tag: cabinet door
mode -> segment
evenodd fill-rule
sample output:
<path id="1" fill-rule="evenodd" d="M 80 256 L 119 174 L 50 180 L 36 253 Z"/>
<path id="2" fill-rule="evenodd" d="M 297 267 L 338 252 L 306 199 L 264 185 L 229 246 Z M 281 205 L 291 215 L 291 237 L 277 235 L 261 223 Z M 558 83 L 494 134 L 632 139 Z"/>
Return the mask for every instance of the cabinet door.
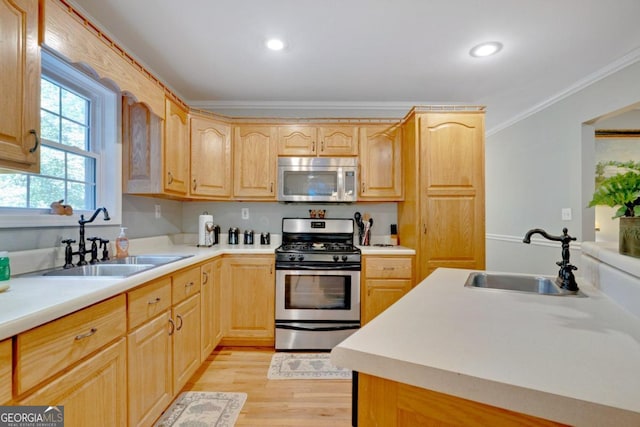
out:
<path id="1" fill-rule="evenodd" d="M 0 342 L 0 405 L 5 405 L 12 400 L 12 341 L 10 338 Z"/>
<path id="2" fill-rule="evenodd" d="M 314 126 L 293 125 L 289 126 L 278 126 L 277 133 L 277 150 L 278 156 L 314 156 L 316 152 L 317 140 L 317 128 Z"/>
<path id="3" fill-rule="evenodd" d="M 189 150 L 188 116 L 186 111 L 173 101 L 167 98 L 166 100 L 164 150 L 164 190 L 169 193 L 174 193 L 182 195 L 186 195 L 187 191 L 187 181 L 189 177 Z"/>
<path id="4" fill-rule="evenodd" d="M 225 258 L 225 265 L 224 282 L 222 287 L 223 315 L 223 345 L 274 345 L 274 288 L 275 284 L 274 267 L 274 258 L 270 256 L 253 258 L 239 257 Z"/>
<path id="5" fill-rule="evenodd" d="M 230 125 L 202 117 L 191 117 L 191 176 L 190 195 L 195 196 L 201 196 L 209 198 L 215 198 L 226 199 L 231 197 L 231 129 Z"/>
<path id="6" fill-rule="evenodd" d="M 129 426 L 146 426 L 151 425 L 171 402 L 172 396 L 171 357 L 172 357 L 171 340 L 169 333 L 169 311 L 165 312 L 128 334 L 128 368 Z"/>
<path id="7" fill-rule="evenodd" d="M 235 127 L 233 145 L 234 169 L 233 173 L 234 189 L 234 198 L 246 200 L 256 199 L 261 200 L 275 200 L 276 194 L 276 179 L 277 167 L 276 144 L 276 128 L 271 126 L 263 126 L 244 125 Z"/>
<path id="8" fill-rule="evenodd" d="M 123 192 L 133 194 L 159 194 L 163 192 L 162 147 L 162 119 L 153 113 L 145 103 L 135 102 L 128 96 L 122 96 L 122 128 L 123 150 L 122 154 L 123 172 Z"/>
<path id="9" fill-rule="evenodd" d="M 17 402 L 19 406 L 32 405 L 41 405 L 64 406 L 65 426 L 127 426 L 127 403 L 126 340 L 123 336 L 118 341 L 84 361 L 51 382 L 40 388 L 26 398 Z"/>
<path id="10" fill-rule="evenodd" d="M 364 309 L 362 315 L 362 323 L 363 325 L 371 320 L 381 313 L 407 293 L 412 288 L 412 280 L 408 279 L 367 279 L 365 283 L 366 294 L 364 299 Z"/>
<path id="11" fill-rule="evenodd" d="M 345 125 L 343 126 L 324 126 L 318 128 L 318 136 L 320 143 L 317 152 L 319 156 L 358 156 L 358 127 L 353 125 Z"/>
<path id="12" fill-rule="evenodd" d="M 4 168 L 35 173 L 39 173 L 40 163 L 40 153 L 37 134 L 40 128 L 40 52 L 38 42 L 38 0 L 15 0 L 0 2 L 0 65 L 0 146 L 0 169 Z"/>
<path id="13" fill-rule="evenodd" d="M 381 125 L 383 126 L 369 126 L 360 128 L 360 191 L 359 196 L 360 200 L 397 201 L 403 198 L 402 164 L 401 157 L 401 131 L 399 126 Z"/>
<path id="14" fill-rule="evenodd" d="M 201 296 L 201 360 L 204 361 L 212 352 L 221 340 L 220 317 L 220 282 L 221 260 L 216 260 L 201 266 L 202 275 Z"/>
<path id="15" fill-rule="evenodd" d="M 438 267 L 485 269 L 484 168 L 484 123 L 482 114 L 443 114 L 429 113 L 420 118 L 421 158 L 421 218 L 422 234 L 421 241 L 420 280 Z"/>
<path id="16" fill-rule="evenodd" d="M 201 314 L 200 303 L 200 293 L 197 293 L 174 307 L 172 319 L 174 323 L 173 340 L 173 395 L 177 394 L 200 366 L 200 356 L 201 352 L 200 339 L 200 318 Z"/>

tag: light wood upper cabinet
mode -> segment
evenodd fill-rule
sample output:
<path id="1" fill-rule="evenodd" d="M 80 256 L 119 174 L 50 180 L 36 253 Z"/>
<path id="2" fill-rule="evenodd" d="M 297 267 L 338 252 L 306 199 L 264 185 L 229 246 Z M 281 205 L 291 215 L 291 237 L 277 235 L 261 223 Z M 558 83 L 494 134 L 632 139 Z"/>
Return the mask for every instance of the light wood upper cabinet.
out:
<path id="1" fill-rule="evenodd" d="M 234 166 L 233 177 L 234 189 L 233 193 L 235 198 L 239 200 L 276 200 L 276 180 L 277 170 L 276 139 L 277 131 L 275 126 L 255 125 L 239 125 L 234 127 L 233 152 L 233 162 Z"/>
<path id="2" fill-rule="evenodd" d="M 277 134 L 278 156 L 358 156 L 358 128 L 354 125 L 340 125 L 328 126 L 306 125 L 282 125 L 277 128 Z"/>
<path id="3" fill-rule="evenodd" d="M 360 179 L 359 200 L 368 201 L 397 201 L 402 200 L 404 193 L 402 170 L 401 146 L 402 142 L 400 125 L 372 125 L 360 128 Z"/>
<path id="4" fill-rule="evenodd" d="M 7 339 L 0 342 L 0 405 L 6 405 L 11 401 L 12 397 L 12 339 Z"/>
<path id="5" fill-rule="evenodd" d="M 123 150 L 122 154 L 123 168 L 123 192 L 130 194 L 161 194 L 164 190 L 163 186 L 162 149 L 163 122 L 161 118 L 153 113 L 146 104 L 135 101 L 128 96 L 122 96 L 122 130 Z"/>
<path id="6" fill-rule="evenodd" d="M 258 345 L 273 346 L 275 334 L 274 293 L 274 256 L 256 256 L 249 259 L 245 256 L 232 256 L 224 258 L 222 291 L 223 345 Z"/>
<path id="7" fill-rule="evenodd" d="M 164 149 L 164 190 L 169 193 L 174 193 L 180 195 L 186 195 L 188 191 L 189 169 L 189 152 L 188 113 L 180 106 L 175 102 L 166 97 Z"/>
<path id="8" fill-rule="evenodd" d="M 0 84 L 0 168 L 27 172 L 38 173 L 40 168 L 39 132 L 40 132 L 40 53 L 38 42 L 38 0 L 33 0 L 0 1 Z"/>
<path id="9" fill-rule="evenodd" d="M 484 116 L 483 112 L 455 112 L 447 113 L 425 112 L 410 115 L 403 128 L 403 168 L 405 176 L 405 202 L 398 205 L 398 219 L 400 226 L 400 239 L 403 244 L 416 249 L 418 270 L 417 281 L 421 280 L 438 267 L 485 269 Z"/>
<path id="10" fill-rule="evenodd" d="M 191 137 L 191 172 L 190 195 L 197 197 L 205 197 L 209 199 L 227 199 L 231 197 L 232 191 L 231 137 L 231 125 L 201 116 L 192 116 L 190 129 Z"/>

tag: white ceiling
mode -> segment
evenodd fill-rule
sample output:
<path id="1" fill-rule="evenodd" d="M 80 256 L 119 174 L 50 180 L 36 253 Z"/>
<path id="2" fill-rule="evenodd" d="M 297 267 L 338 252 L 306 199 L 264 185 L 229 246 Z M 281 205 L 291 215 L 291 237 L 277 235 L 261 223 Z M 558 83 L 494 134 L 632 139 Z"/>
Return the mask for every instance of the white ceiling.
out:
<path id="1" fill-rule="evenodd" d="M 640 59 L 640 0 L 236 0 L 72 0 L 86 14 L 191 105 L 231 115 L 257 115 L 301 117 L 318 115 L 336 117 L 401 117 L 412 104 L 470 104 L 487 106 L 487 130 L 497 129 L 583 85 Z M 505 48 L 495 57 L 473 58 L 467 53 L 476 43 L 495 40 L 502 42 Z M 266 51 L 263 41 L 272 36 L 283 37 L 289 45 L 283 52 Z"/>

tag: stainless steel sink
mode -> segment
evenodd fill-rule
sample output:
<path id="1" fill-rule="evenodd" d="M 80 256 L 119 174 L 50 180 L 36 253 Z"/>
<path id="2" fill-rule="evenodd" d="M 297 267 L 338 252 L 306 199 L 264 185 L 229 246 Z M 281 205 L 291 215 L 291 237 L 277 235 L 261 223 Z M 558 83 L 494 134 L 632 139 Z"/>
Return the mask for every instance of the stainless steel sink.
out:
<path id="1" fill-rule="evenodd" d="M 125 264 L 129 265 L 134 264 L 150 264 L 156 266 L 165 264 L 173 262 L 193 256 L 193 255 L 152 255 L 134 255 L 123 258 L 115 259 L 107 261 L 106 260 L 106 264 Z"/>
<path id="2" fill-rule="evenodd" d="M 66 269 L 59 269 L 48 271 L 42 274 L 42 276 L 49 276 L 82 277 L 125 277 L 156 267 L 152 264 L 96 264 L 92 265 L 88 265 Z"/>
<path id="3" fill-rule="evenodd" d="M 119 259 L 115 259 L 94 264 L 73 267 L 68 269 L 59 268 L 27 274 L 24 276 L 59 277 L 125 277 L 163 265 L 194 256 L 192 255 L 155 255 L 134 255 Z"/>
<path id="4" fill-rule="evenodd" d="M 496 290 L 522 292 L 556 296 L 586 296 L 581 292 L 575 293 L 567 291 L 561 288 L 555 283 L 554 278 L 540 276 L 513 274 L 475 272 L 470 274 L 464 286 L 468 287 L 492 289 Z"/>

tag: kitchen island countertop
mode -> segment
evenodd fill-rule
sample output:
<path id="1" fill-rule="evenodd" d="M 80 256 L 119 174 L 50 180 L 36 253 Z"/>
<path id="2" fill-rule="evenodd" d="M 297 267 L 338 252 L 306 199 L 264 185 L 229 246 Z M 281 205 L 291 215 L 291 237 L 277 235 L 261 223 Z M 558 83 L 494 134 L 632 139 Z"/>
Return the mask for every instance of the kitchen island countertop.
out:
<path id="1" fill-rule="evenodd" d="M 603 293 L 583 281 L 578 282 L 588 298 L 562 297 L 463 287 L 471 270 L 438 269 L 395 304 L 333 349 L 331 359 L 334 364 L 367 374 L 518 412 L 573 425 L 640 425 L 640 319 L 626 311 Z"/>

